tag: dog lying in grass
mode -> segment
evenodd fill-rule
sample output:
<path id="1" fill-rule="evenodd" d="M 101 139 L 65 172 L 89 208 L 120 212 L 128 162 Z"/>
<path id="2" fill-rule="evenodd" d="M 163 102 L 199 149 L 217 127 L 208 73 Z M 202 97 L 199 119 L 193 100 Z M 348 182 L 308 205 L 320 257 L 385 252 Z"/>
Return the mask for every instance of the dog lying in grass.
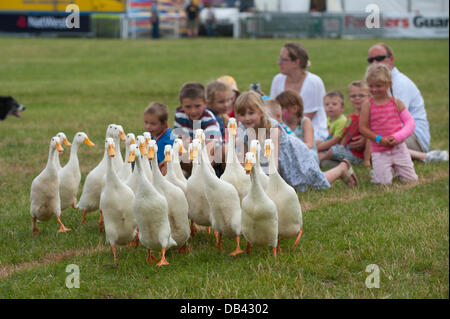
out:
<path id="1" fill-rule="evenodd" d="M 16 99 L 11 96 L 0 96 L 0 120 L 2 121 L 6 119 L 9 115 L 13 115 L 19 118 L 23 117 L 22 116 L 19 112 L 21 112 L 25 110 L 25 106 L 18 103 Z"/>

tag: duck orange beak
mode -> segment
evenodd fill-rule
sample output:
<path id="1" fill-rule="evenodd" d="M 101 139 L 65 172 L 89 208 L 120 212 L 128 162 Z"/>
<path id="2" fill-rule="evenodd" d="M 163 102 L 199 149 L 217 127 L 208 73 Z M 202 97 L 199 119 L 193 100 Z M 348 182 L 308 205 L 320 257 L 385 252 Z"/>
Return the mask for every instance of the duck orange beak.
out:
<path id="1" fill-rule="evenodd" d="M 145 144 L 139 144 L 139 149 L 142 155 L 147 155 L 147 150 Z"/>
<path id="2" fill-rule="evenodd" d="M 124 132 L 122 131 L 120 131 L 119 134 L 119 136 L 122 141 L 126 141 L 126 136 Z"/>
<path id="3" fill-rule="evenodd" d="M 111 144 L 109 144 L 108 147 L 108 156 L 113 157 L 115 156 L 114 146 Z"/>
<path id="4" fill-rule="evenodd" d="M 136 141 L 133 137 L 130 142 L 130 145 L 135 144 L 136 144 Z"/>
<path id="5" fill-rule="evenodd" d="M 194 158 L 193 151 L 193 149 L 190 149 L 189 152 L 189 161 L 192 162 Z"/>
<path id="6" fill-rule="evenodd" d="M 236 125 L 233 123 L 231 123 L 229 129 L 230 134 L 234 136 L 237 135 Z"/>
<path id="7" fill-rule="evenodd" d="M 250 148 L 250 152 L 254 153 L 256 156 L 256 148 L 257 147 L 253 146 Z"/>
<path id="8" fill-rule="evenodd" d="M 166 152 L 165 155 L 165 160 L 166 162 L 170 162 L 171 161 L 171 157 L 170 152 Z"/>
<path id="9" fill-rule="evenodd" d="M 67 146 L 71 146 L 71 143 L 67 140 L 68 139 L 64 137 L 63 140 L 63 144 Z"/>
<path id="10" fill-rule="evenodd" d="M 149 147 L 151 148 L 149 149 L 147 155 L 148 159 L 152 160 L 155 156 L 155 151 L 153 147 Z"/>
<path id="11" fill-rule="evenodd" d="M 264 155 L 265 157 L 269 157 L 271 153 L 270 145 L 266 145 L 265 148 L 265 153 Z"/>
<path id="12" fill-rule="evenodd" d="M 187 151 L 181 143 L 179 150 L 179 152 L 181 152 L 183 154 L 187 152 Z"/>
<path id="13" fill-rule="evenodd" d="M 128 162 L 131 163 L 135 161 L 135 156 L 136 158 L 135 151 L 133 150 L 131 150 L 128 158 Z"/>
<path id="14" fill-rule="evenodd" d="M 244 169 L 248 175 L 251 171 L 253 166 L 251 162 L 248 160 L 246 160 L 245 163 Z"/>
<path id="15" fill-rule="evenodd" d="M 87 146 L 92 146 L 96 145 L 88 138 L 85 138 L 84 140 L 84 144 L 89 145 Z"/>
<path id="16" fill-rule="evenodd" d="M 63 149 L 61 145 L 57 140 L 56 142 L 56 150 L 60 153 L 64 152 L 63 151 Z"/>

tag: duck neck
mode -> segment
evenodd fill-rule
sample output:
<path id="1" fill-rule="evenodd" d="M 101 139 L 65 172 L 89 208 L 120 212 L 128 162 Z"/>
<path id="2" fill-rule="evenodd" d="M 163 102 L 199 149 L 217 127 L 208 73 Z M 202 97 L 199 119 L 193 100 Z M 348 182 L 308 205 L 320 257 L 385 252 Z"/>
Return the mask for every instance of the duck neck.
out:
<path id="1" fill-rule="evenodd" d="M 167 173 L 165 174 L 170 175 L 176 176 L 175 175 L 173 163 L 173 161 L 171 160 L 167 162 Z"/>
<path id="2" fill-rule="evenodd" d="M 207 166 L 205 160 L 202 158 L 200 158 L 199 161 L 199 168 L 197 169 L 200 169 L 201 173 L 206 184 L 210 183 L 213 179 L 211 173 L 211 172 Z"/>
<path id="3" fill-rule="evenodd" d="M 71 148 L 70 153 L 69 163 L 73 163 L 78 164 L 78 158 L 77 154 L 80 144 L 74 141 L 73 140 Z"/>
<path id="4" fill-rule="evenodd" d="M 114 137 L 114 141 L 115 145 L 114 147 L 115 151 L 115 160 L 121 163 L 123 163 L 123 160 L 120 147 L 120 137 Z"/>
<path id="5" fill-rule="evenodd" d="M 252 185 L 251 183 L 251 188 L 250 192 L 255 195 L 257 195 L 263 193 L 264 193 L 263 187 L 262 186 L 260 182 L 260 178 L 259 175 L 256 171 L 256 165 L 252 167 L 250 174 Z"/>
<path id="6" fill-rule="evenodd" d="M 109 156 L 107 156 L 107 160 L 106 158 L 107 164 L 106 177 L 107 183 L 112 183 L 114 184 L 118 182 L 119 180 L 119 179 L 114 169 L 113 168 L 113 163 L 112 165 L 113 159 L 113 158 Z"/>
<path id="7" fill-rule="evenodd" d="M 158 185 L 162 180 L 163 182 L 164 177 L 161 172 L 158 165 L 156 153 L 151 162 L 152 164 L 152 172 L 155 185 Z"/>
<path id="8" fill-rule="evenodd" d="M 227 163 L 233 163 L 235 160 L 236 155 L 235 148 L 235 135 L 234 135 L 229 132 L 228 131 L 229 141 L 227 153 Z"/>
<path id="9" fill-rule="evenodd" d="M 269 175 L 272 175 L 276 173 L 277 171 L 276 167 L 275 162 L 274 150 L 271 150 L 271 153 L 269 159 L 269 169 L 268 171 Z"/>
<path id="10" fill-rule="evenodd" d="M 56 160 L 57 160 L 59 155 L 55 147 L 50 147 L 49 152 L 48 159 L 46 167 L 48 169 L 56 172 L 57 168 L 56 164 Z"/>

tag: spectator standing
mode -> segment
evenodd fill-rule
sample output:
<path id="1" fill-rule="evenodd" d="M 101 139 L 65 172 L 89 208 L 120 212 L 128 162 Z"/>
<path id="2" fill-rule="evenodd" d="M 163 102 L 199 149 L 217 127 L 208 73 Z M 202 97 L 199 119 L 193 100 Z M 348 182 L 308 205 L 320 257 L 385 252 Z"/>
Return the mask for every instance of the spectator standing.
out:
<path id="1" fill-rule="evenodd" d="M 192 38 L 193 37 L 197 37 L 198 35 L 199 19 L 199 7 L 191 0 L 185 10 L 186 11 L 187 19 L 187 29 L 188 37 Z"/>
<path id="2" fill-rule="evenodd" d="M 154 0 L 152 4 L 151 13 L 152 34 L 152 38 L 155 39 L 156 39 L 160 38 L 159 25 L 159 18 L 158 1 L 156 0 Z"/>

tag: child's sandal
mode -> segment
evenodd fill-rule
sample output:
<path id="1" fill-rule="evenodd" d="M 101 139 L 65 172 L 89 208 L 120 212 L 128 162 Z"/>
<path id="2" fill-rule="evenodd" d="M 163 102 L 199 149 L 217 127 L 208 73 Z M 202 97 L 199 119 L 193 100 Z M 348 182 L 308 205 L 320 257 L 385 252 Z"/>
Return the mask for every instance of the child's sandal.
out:
<path id="1" fill-rule="evenodd" d="M 346 173 L 341 177 L 344 183 L 350 188 L 352 188 L 358 186 L 358 181 L 355 173 L 350 162 L 346 159 L 345 159 L 341 162 L 345 162 L 348 167 L 348 169 Z"/>

